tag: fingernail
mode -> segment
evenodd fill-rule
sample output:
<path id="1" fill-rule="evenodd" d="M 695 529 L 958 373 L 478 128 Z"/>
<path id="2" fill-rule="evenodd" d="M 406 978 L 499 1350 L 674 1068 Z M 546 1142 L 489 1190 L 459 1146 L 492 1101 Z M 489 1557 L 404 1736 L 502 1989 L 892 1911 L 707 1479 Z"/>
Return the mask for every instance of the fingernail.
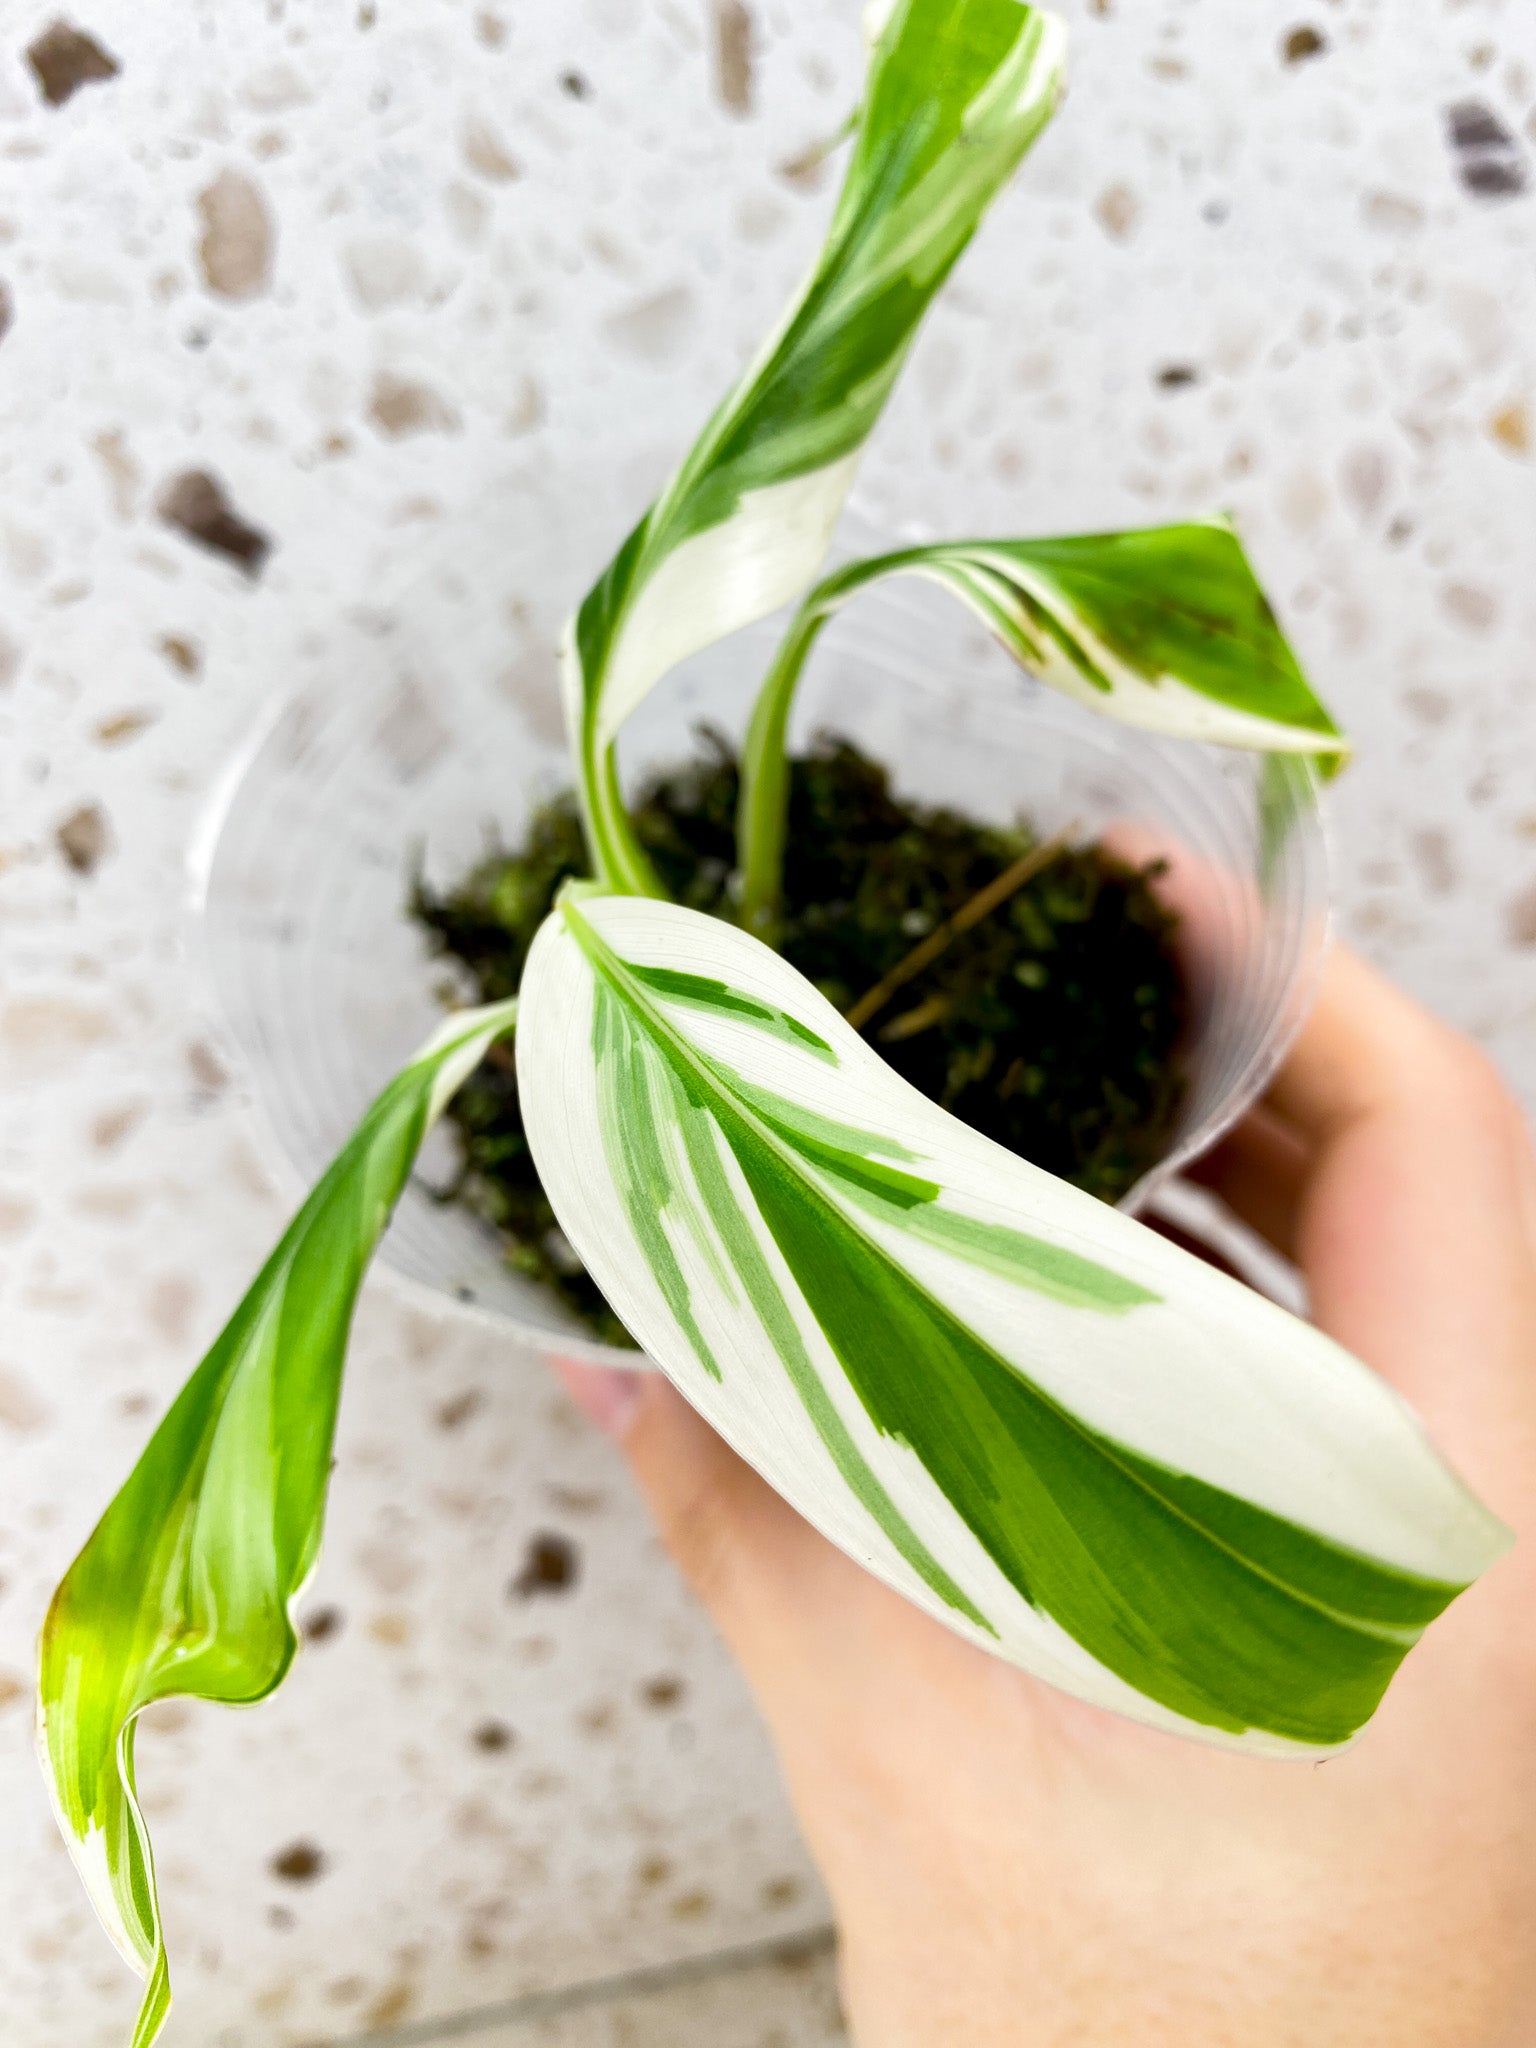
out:
<path id="1" fill-rule="evenodd" d="M 572 1400 L 599 1428 L 616 1440 L 622 1441 L 634 1421 L 643 1396 L 645 1373 L 583 1364 L 567 1359 L 555 1359 L 555 1368 Z"/>

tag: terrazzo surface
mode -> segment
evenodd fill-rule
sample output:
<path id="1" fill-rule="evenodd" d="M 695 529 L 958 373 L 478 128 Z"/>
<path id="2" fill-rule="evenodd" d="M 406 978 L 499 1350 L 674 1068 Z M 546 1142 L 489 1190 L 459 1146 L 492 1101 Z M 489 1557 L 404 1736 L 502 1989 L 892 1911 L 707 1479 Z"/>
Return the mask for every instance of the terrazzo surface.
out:
<path id="1" fill-rule="evenodd" d="M 835 184 L 816 154 L 851 104 L 860 63 L 855 0 L 595 0 L 474 6 L 451 0 L 137 0 L 13 0 L 0 23 L 0 1915 L 0 2034 L 19 2048 L 110 2048 L 126 2040 L 136 1991 L 92 1920 L 53 1832 L 29 1743 L 32 1643 L 50 1588 L 287 1214 L 186 938 L 185 863 L 220 768 L 278 690 L 352 675 L 429 708 L 435 674 L 482 672 L 537 717 L 553 716 L 553 633 L 593 561 L 525 588 L 518 542 L 596 476 L 626 518 L 766 328 L 814 248 Z M 1342 932 L 1483 1041 L 1536 1109 L 1536 21 L 1526 0 L 1076 0 L 1071 97 L 933 314 L 864 470 L 866 504 L 944 530 L 1072 531 L 1231 509 L 1320 688 L 1360 748 L 1333 804 Z M 743 1687 L 651 1537 L 618 1464 L 529 1355 L 383 1283 L 365 1301 L 349 1376 L 326 1549 L 306 1606 L 308 1647 L 279 1697 L 255 1714 L 162 1707 L 139 1745 L 179 1991 L 169 2042 L 232 2048 L 411 2038 L 475 2013 L 475 2041 L 817 2048 L 840 2037 L 823 1949 L 516 2018 L 512 2000 L 818 1930 L 826 1912 Z"/>

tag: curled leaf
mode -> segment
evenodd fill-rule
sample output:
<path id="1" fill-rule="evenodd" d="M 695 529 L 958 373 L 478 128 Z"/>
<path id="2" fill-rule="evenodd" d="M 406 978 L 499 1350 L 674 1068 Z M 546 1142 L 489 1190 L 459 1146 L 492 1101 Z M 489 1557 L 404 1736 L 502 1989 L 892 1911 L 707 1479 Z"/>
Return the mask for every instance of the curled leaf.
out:
<path id="1" fill-rule="evenodd" d="M 937 583 L 967 605 L 1020 666 L 1060 691 L 1119 722 L 1176 737 L 1311 758 L 1330 770 L 1347 755 L 1347 743 L 1312 691 L 1230 524 L 1215 518 L 1138 531 L 1057 539 L 952 541 L 910 548 L 850 564 L 822 581 L 801 603 L 760 693 L 743 755 L 743 791 L 738 821 L 743 923 L 763 936 L 771 931 L 781 874 L 787 790 L 785 735 L 796 688 L 814 643 L 828 620 L 873 583 L 890 576 L 914 575 Z M 1281 769 L 1264 786 L 1278 792 L 1294 787 L 1294 777 Z M 1308 789 L 1312 770 L 1297 770 Z"/>
<path id="2" fill-rule="evenodd" d="M 517 1057 L 529 1140 L 561 1226 L 637 1339 L 727 1440 L 828 1537 L 944 1622 L 1070 1692 L 1156 1725 L 1259 1752 L 1332 1751 L 1355 1736 L 1421 1629 L 1507 1545 L 1507 1534 L 1442 1463 L 1400 1397 L 1326 1336 L 1148 1230 L 973 1132 L 898 1078 L 788 963 L 739 930 L 669 904 L 605 897 L 566 903 L 538 936 L 524 977 Z M 716 983 L 729 998 L 703 1004 L 675 993 L 684 977 Z"/>
<path id="3" fill-rule="evenodd" d="M 566 714 L 595 865 L 610 886 L 663 894 L 629 826 L 618 788 L 612 745 L 622 723 L 677 661 L 798 596 L 823 559 L 861 452 L 896 379 L 918 324 L 995 196 L 1052 113 L 1060 90 L 1064 35 L 1057 19 L 1018 0 L 902 0 L 879 22 L 848 170 L 818 262 L 776 330 L 581 606 L 567 637 L 563 666 Z"/>
<path id="4" fill-rule="evenodd" d="M 41 1636 L 38 1733 L 44 1768 L 65 1840 L 106 1929 L 125 1958 L 148 1981 L 133 2048 L 149 2048 L 170 2009 L 170 1988 L 149 1833 L 134 1790 L 135 1720 L 152 1701 L 180 1695 L 245 1705 L 269 1694 L 285 1676 L 297 1648 L 291 1610 L 318 1552 L 346 1343 L 359 1284 L 431 1123 L 492 1042 L 514 1025 L 515 1002 L 455 1015 L 382 1092 L 299 1212 L 225 1328 L 182 1390 L 55 1593 Z"/>

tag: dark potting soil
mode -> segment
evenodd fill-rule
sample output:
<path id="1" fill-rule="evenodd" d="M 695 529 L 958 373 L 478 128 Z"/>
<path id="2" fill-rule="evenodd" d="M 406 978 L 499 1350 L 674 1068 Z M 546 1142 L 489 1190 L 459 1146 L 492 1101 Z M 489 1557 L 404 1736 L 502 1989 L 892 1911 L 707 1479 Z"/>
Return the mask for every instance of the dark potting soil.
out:
<path id="1" fill-rule="evenodd" d="M 1046 848 L 1040 868 L 886 1000 L 863 1032 L 902 1076 L 976 1129 L 1108 1202 L 1118 1200 L 1163 1151 L 1184 1090 L 1175 1052 L 1184 1019 L 1184 983 L 1171 944 L 1175 918 L 1152 893 L 1158 867 L 1131 868 L 1095 845 Z M 844 740 L 826 739 L 792 765 L 781 952 L 845 1013 L 911 955 L 915 948 L 1037 844 L 1027 824 L 1003 830 L 893 794 L 886 771 Z M 499 1045 L 447 1110 L 462 1142 L 462 1172 L 450 1193 L 503 1232 L 511 1266 L 549 1287 L 604 1341 L 632 1341 L 570 1249 L 546 1200 L 522 1130 L 513 1051 Z M 518 851 L 493 851 L 455 888 L 440 898 L 418 883 L 412 908 L 441 951 L 459 963 L 479 1001 L 515 995 L 529 948 L 563 881 L 588 872 L 575 798 L 566 795 L 538 810 Z M 703 911 L 729 915 L 738 773 L 731 749 L 706 733 L 700 759 L 650 785 L 633 814 L 637 834 L 675 900 Z"/>

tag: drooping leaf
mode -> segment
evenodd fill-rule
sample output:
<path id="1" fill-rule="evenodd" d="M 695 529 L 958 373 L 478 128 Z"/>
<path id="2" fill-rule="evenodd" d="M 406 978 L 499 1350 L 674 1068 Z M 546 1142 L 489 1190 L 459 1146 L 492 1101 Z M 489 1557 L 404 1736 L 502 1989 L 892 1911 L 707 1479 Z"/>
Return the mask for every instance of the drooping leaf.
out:
<path id="1" fill-rule="evenodd" d="M 517 1057 L 529 1140 L 562 1227 L 636 1337 L 715 1427 L 827 1536 L 949 1625 L 1073 1693 L 1160 1726 L 1259 1751 L 1331 1750 L 1352 1739 L 1423 1627 L 1506 1546 L 1507 1534 L 1443 1465 L 1401 1399 L 1329 1338 L 1144 1228 L 972 1132 L 900 1080 L 789 965 L 743 932 L 672 905 L 610 897 L 568 900 L 537 938 L 525 973 Z M 704 1003 L 677 992 L 687 978 L 719 984 L 734 1000 Z"/>
<path id="2" fill-rule="evenodd" d="M 45 1772 L 70 1852 L 110 1936 L 148 1983 L 133 2048 L 149 2048 L 170 2008 L 169 1980 L 148 1830 L 134 1791 L 135 1719 L 153 1701 L 179 1695 L 230 1703 L 250 1703 L 270 1693 L 286 1675 L 297 1645 L 290 1611 L 318 1552 L 346 1341 L 360 1281 L 430 1126 L 453 1091 L 515 1019 L 515 1002 L 455 1015 L 383 1091 L 303 1206 L 229 1322 L 187 1382 L 54 1595 L 40 1641 L 39 1738 Z"/>
<path id="3" fill-rule="evenodd" d="M 1023 669 L 1118 722 L 1178 737 L 1312 759 L 1328 772 L 1346 756 L 1349 745 L 1311 690 L 1230 524 L 1215 518 L 1140 531 L 1058 539 L 955 541 L 905 549 L 848 565 L 827 578 L 804 598 L 762 688 L 743 755 L 743 794 L 738 823 L 744 923 L 761 934 L 771 929 L 781 867 L 786 799 L 785 736 L 794 693 L 811 649 L 827 620 L 875 581 L 903 573 L 934 581 L 967 604 Z"/>
<path id="4" fill-rule="evenodd" d="M 662 894 L 628 826 L 618 791 L 612 744 L 620 726 L 664 673 L 684 657 L 795 597 L 812 578 L 827 549 L 860 453 L 888 396 L 919 322 L 995 196 L 1048 119 L 1059 94 L 1064 37 L 1059 21 L 1016 0 L 900 0 L 878 30 L 850 162 L 826 240 L 809 278 L 740 382 L 715 411 L 693 449 L 584 601 L 569 631 L 564 656 L 566 711 L 594 861 L 611 886 Z"/>

